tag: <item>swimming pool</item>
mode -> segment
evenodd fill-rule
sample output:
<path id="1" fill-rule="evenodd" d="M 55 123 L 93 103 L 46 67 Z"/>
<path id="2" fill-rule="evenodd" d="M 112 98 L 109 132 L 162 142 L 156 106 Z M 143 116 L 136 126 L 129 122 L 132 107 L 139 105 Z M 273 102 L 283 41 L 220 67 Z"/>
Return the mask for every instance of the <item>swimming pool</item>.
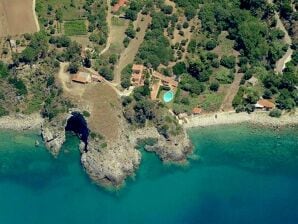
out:
<path id="1" fill-rule="evenodd" d="M 174 97 L 174 93 L 172 91 L 168 91 L 163 95 L 163 99 L 165 103 L 167 103 L 173 100 Z"/>

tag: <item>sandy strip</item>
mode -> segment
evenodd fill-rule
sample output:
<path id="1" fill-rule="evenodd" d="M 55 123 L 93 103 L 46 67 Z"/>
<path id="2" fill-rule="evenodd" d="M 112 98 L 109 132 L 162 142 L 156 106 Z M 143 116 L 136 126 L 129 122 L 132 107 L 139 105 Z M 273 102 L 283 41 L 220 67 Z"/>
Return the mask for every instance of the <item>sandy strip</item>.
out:
<path id="1" fill-rule="evenodd" d="M 40 27 L 38 17 L 36 13 L 36 9 L 35 11 L 36 5 L 36 0 L 33 0 L 32 7 L 34 18 L 37 30 L 38 33 L 40 31 Z"/>
<path id="2" fill-rule="evenodd" d="M 39 115 L 41 114 L 36 113 L 36 114 L 29 115 L 17 114 L 16 115 L 0 117 L 0 129 L 22 130 L 25 130 L 36 129 L 40 128 L 42 123 L 43 123 L 43 118 Z"/>
<path id="3" fill-rule="evenodd" d="M 220 113 L 195 116 L 187 118 L 188 122 L 183 125 L 185 128 L 202 127 L 217 125 L 234 124 L 247 122 L 252 123 L 263 125 L 275 126 L 292 125 L 298 125 L 298 113 L 292 114 L 286 114 L 279 118 L 274 118 L 269 116 L 267 112 L 256 112 L 249 114 L 245 113 L 227 112 Z M 216 117 L 217 114 L 217 119 Z"/>

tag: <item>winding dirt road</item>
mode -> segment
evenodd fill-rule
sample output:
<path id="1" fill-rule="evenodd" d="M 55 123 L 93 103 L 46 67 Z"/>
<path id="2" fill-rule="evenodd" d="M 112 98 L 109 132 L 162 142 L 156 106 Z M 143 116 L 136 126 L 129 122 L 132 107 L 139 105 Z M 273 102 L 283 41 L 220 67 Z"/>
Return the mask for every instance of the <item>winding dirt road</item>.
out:
<path id="1" fill-rule="evenodd" d="M 291 48 L 292 42 L 292 40 L 287 31 L 281 20 L 279 15 L 278 12 L 275 12 L 275 17 L 277 22 L 276 27 L 283 31 L 285 33 L 284 42 L 289 45 L 287 52 L 283 55 L 283 57 L 279 59 L 276 63 L 276 65 L 275 72 L 280 73 L 282 73 L 283 69 L 286 67 L 286 63 L 290 61 L 291 61 L 292 57 L 293 51 Z M 268 3 L 273 4 L 273 2 L 272 0 L 268 0 Z"/>
<path id="2" fill-rule="evenodd" d="M 32 7 L 33 14 L 36 26 L 37 32 L 41 31 L 40 30 L 40 27 L 38 17 L 36 11 L 36 0 L 33 0 Z"/>
<path id="3" fill-rule="evenodd" d="M 111 4 L 111 0 L 107 0 L 108 9 L 107 14 L 107 18 L 106 18 L 109 31 L 109 36 L 108 34 L 107 42 L 105 48 L 99 53 L 99 57 L 100 56 L 109 50 L 111 44 L 111 40 L 112 38 L 110 34 L 111 34 L 111 27 L 112 19 L 112 15 L 111 10 L 112 12 Z"/>
<path id="4" fill-rule="evenodd" d="M 127 48 L 122 52 L 118 63 L 116 67 L 115 66 L 114 76 L 114 80 L 113 82 L 118 85 L 120 84 L 121 80 L 121 71 L 129 64 L 133 62 L 136 55 L 139 49 L 139 48 L 143 41 L 146 33 L 147 28 L 151 21 L 151 17 L 152 16 L 148 15 L 145 16 L 140 13 L 139 12 L 138 19 L 135 21 L 134 26 L 135 28 L 140 27 L 140 31 L 138 32 L 137 33 L 135 38 L 131 40 Z"/>

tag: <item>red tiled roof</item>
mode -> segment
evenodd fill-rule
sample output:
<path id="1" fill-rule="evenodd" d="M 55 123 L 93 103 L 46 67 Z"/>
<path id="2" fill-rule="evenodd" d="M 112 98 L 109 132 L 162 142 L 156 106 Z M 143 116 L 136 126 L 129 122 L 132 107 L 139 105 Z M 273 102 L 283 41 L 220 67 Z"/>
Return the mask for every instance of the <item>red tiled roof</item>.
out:
<path id="1" fill-rule="evenodd" d="M 133 71 L 138 71 L 142 72 L 144 70 L 144 66 L 139 64 L 134 64 L 132 68 Z"/>
<path id="2" fill-rule="evenodd" d="M 113 6 L 113 12 L 117 12 L 121 7 L 127 3 L 127 0 L 119 0 L 118 3 Z"/>
<path id="3" fill-rule="evenodd" d="M 174 87 L 177 87 L 178 86 L 178 82 L 174 80 L 174 78 L 173 77 L 169 77 L 165 76 L 160 73 L 155 71 L 154 73 L 153 71 L 153 77 L 157 78 L 163 81 L 168 83 L 170 85 Z"/>
<path id="4" fill-rule="evenodd" d="M 274 108 L 275 106 L 275 104 L 271 102 L 270 101 L 265 99 L 262 99 L 260 100 L 256 103 L 266 108 Z"/>
<path id="5" fill-rule="evenodd" d="M 84 84 L 92 82 L 91 81 L 91 75 L 88 73 L 83 72 L 79 72 L 79 73 L 73 75 L 71 80 L 75 82 L 84 83 Z"/>
<path id="6" fill-rule="evenodd" d="M 202 109 L 197 107 L 198 108 L 193 108 L 192 112 L 194 113 L 192 114 L 200 114 L 202 111 Z"/>

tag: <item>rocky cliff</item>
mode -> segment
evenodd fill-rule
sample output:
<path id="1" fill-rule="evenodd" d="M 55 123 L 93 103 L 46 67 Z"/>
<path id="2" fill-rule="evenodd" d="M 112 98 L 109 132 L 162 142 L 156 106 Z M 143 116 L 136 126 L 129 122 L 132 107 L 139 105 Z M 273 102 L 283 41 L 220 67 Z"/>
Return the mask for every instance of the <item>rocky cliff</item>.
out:
<path id="1" fill-rule="evenodd" d="M 89 141 L 88 146 L 88 150 L 82 154 L 81 161 L 86 171 L 93 181 L 101 185 L 118 187 L 122 185 L 125 179 L 129 176 L 133 175 L 137 168 L 138 168 L 141 161 L 141 153 L 135 149 L 134 145 L 129 142 L 125 133 L 126 132 L 121 132 L 120 136 L 113 142 L 109 143 L 106 148 L 100 148 L 99 143 L 93 140 Z"/>
<path id="2" fill-rule="evenodd" d="M 118 187 L 122 185 L 127 177 L 133 175 L 140 165 L 141 159 L 141 153 L 136 148 L 140 140 L 151 138 L 156 140 L 153 145 L 146 145 L 145 149 L 156 153 L 163 161 L 172 162 L 184 162 L 187 160 L 187 156 L 192 152 L 192 147 L 186 133 L 184 132 L 177 136 L 167 139 L 159 134 L 155 127 L 143 128 L 131 131 L 124 119 L 121 119 L 121 128 L 119 137 L 106 145 L 102 145 L 100 141 L 101 140 L 89 138 L 87 148 L 85 143 L 82 141 L 80 146 L 81 154 L 81 162 L 85 170 L 92 180 L 101 185 L 108 186 Z M 65 125 L 71 116 L 66 116 L 66 118 L 49 122 L 45 122 L 42 127 L 42 135 L 46 145 L 53 155 L 57 155 L 65 141 Z"/>
<path id="3" fill-rule="evenodd" d="M 48 122 L 44 122 L 41 128 L 41 134 L 46 146 L 53 155 L 56 156 L 58 155 L 62 146 L 65 141 L 65 128 L 63 124 L 64 120 L 62 121 Z"/>
<path id="4" fill-rule="evenodd" d="M 156 153 L 163 161 L 168 162 L 185 162 L 189 154 L 192 153 L 192 145 L 189 139 L 187 134 L 183 130 L 183 132 L 176 136 L 172 136 L 168 139 L 167 139 L 160 135 L 155 127 L 151 127 L 147 128 L 139 129 L 133 132 L 130 136 L 130 140 L 134 145 L 138 144 L 139 140 L 151 138 L 156 140 L 153 145 L 145 145 L 145 150 Z"/>

